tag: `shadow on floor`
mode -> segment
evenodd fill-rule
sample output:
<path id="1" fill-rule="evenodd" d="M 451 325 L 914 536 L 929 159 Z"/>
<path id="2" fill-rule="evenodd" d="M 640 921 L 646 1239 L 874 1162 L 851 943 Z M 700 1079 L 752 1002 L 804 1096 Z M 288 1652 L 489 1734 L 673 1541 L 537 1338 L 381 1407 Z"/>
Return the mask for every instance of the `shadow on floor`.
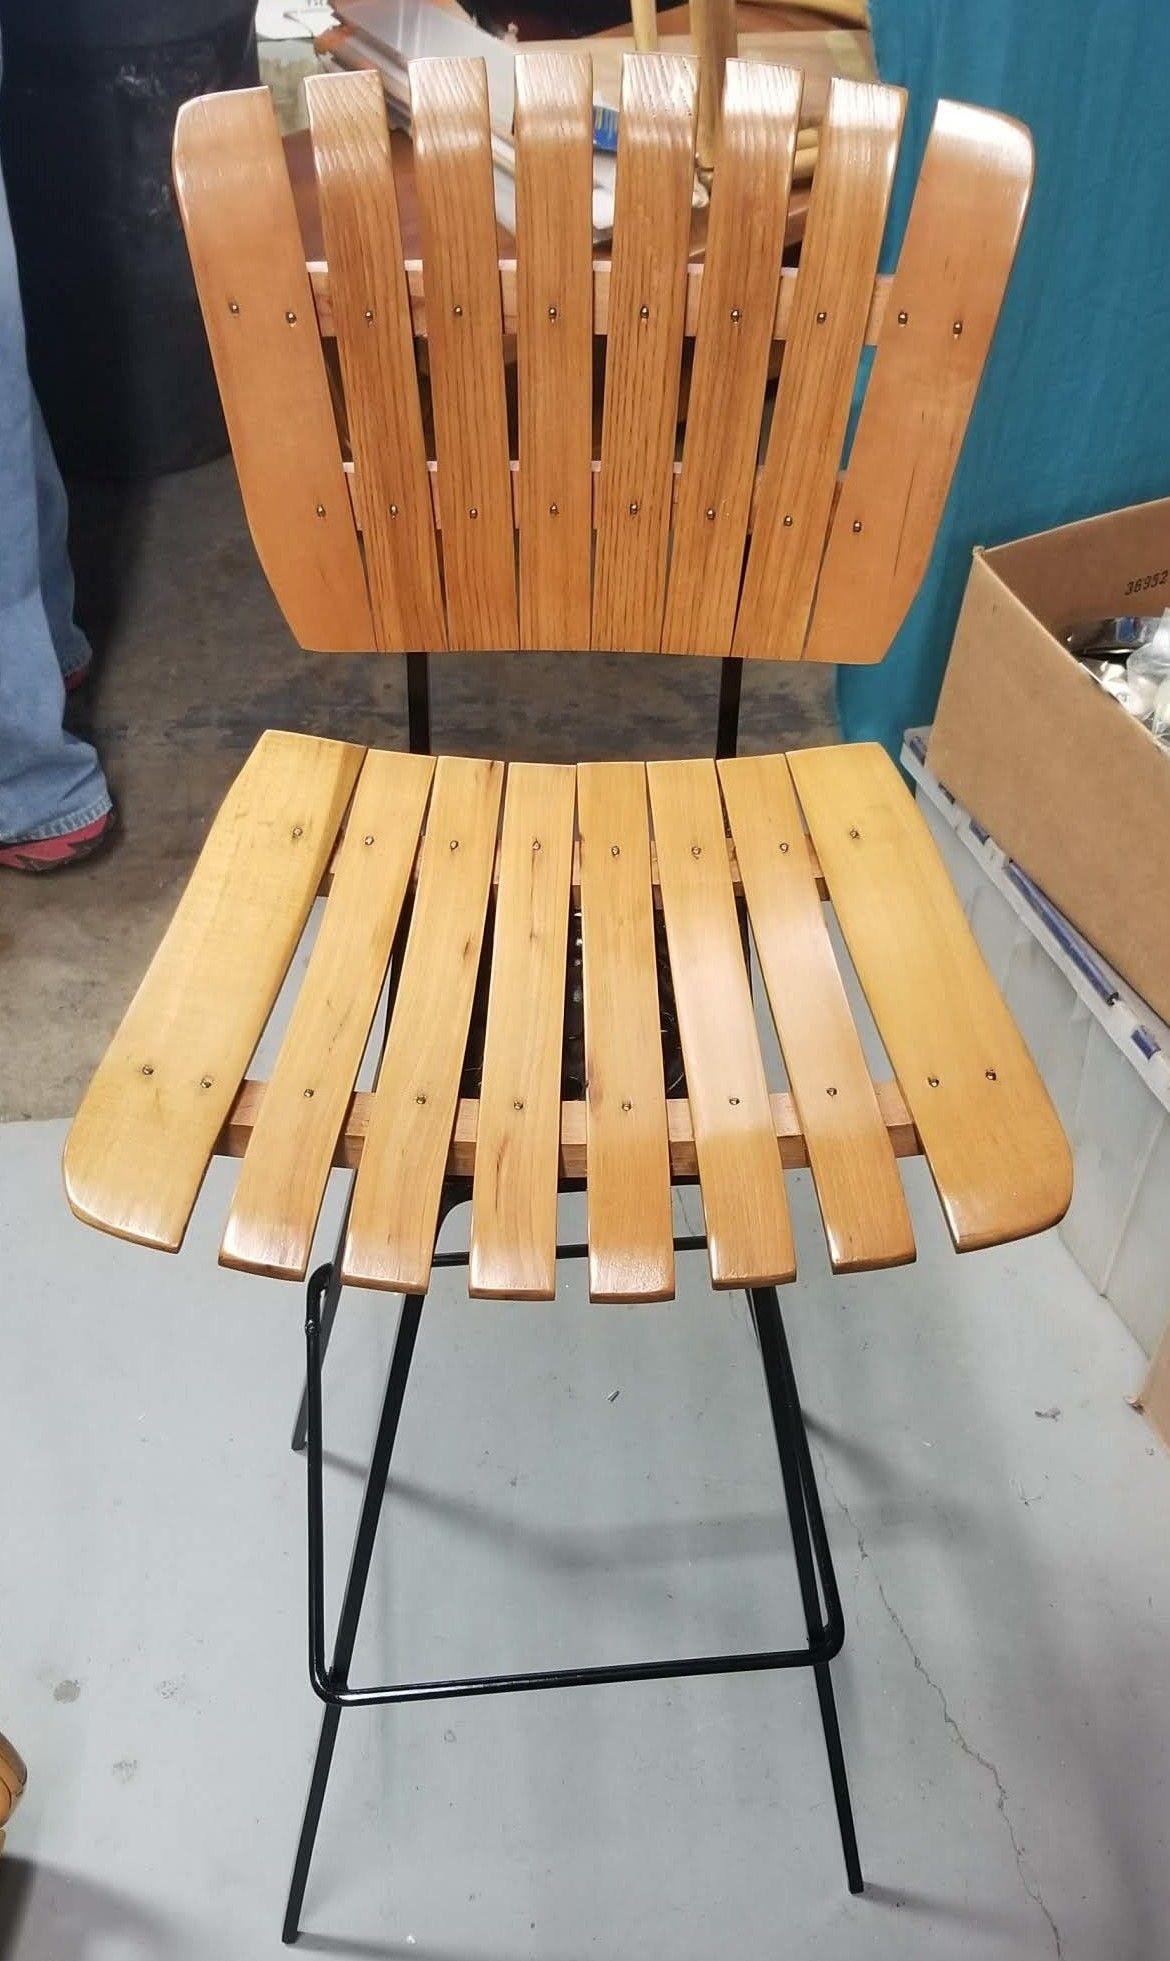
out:
<path id="1" fill-rule="evenodd" d="M 38 1917 L 53 1928 L 54 1951 L 72 1961 L 100 1961 L 113 1953 L 129 1961 L 177 1961 L 182 1951 L 175 1930 L 159 1917 L 113 1889 L 54 1867 L 6 1856 L 0 1863 L 0 1955 L 15 1955 L 22 1926 Z"/>

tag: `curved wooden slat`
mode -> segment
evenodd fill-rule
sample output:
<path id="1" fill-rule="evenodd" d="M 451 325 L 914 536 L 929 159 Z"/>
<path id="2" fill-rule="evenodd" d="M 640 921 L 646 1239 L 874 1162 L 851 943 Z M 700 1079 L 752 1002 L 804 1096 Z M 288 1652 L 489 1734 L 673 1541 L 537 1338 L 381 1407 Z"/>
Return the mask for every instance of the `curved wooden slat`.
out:
<path id="1" fill-rule="evenodd" d="M 519 434 L 519 555 L 521 643 L 528 648 L 581 650 L 589 645 L 592 542 L 592 148 L 591 65 L 587 54 L 542 52 L 516 55 L 517 347 Z"/>
<path id="2" fill-rule="evenodd" d="M 734 638 L 736 656 L 794 660 L 801 657 L 826 538 L 895 165 L 905 103 L 904 91 L 835 78 L 831 83 L 787 343 L 763 472 Z"/>
<path id="3" fill-rule="evenodd" d="M 658 649 L 662 627 L 686 287 L 686 270 L 693 178 L 696 81 L 693 65 L 676 55 L 627 55 L 622 74 L 608 343 L 607 347 L 592 632 L 593 648 L 621 651 Z"/>
<path id="4" fill-rule="evenodd" d="M 578 766 L 582 951 L 586 1069 L 587 1188 L 590 1297 L 598 1302 L 672 1299 L 675 1287 L 670 1161 L 658 992 L 646 777 L 642 764 L 612 761 Z"/>
<path id="5" fill-rule="evenodd" d="M 561 1065 L 576 771 L 563 765 L 515 764 L 508 770 L 480 1099 L 480 1121 L 470 1225 L 469 1290 L 474 1297 L 553 1299 L 555 1292 Z"/>
<path id="6" fill-rule="evenodd" d="M 434 765 L 432 757 L 370 751 L 366 756 L 333 872 L 331 892 L 235 1192 L 220 1252 L 220 1263 L 285 1278 L 304 1277 L 335 1145 L 343 1124 L 388 965 L 394 935 L 411 874 Z"/>
<path id="7" fill-rule="evenodd" d="M 377 646 L 390 651 L 441 650 L 446 640 L 420 404 L 384 94 L 375 72 L 309 76 L 305 88 L 323 232 L 332 272 L 332 301 L 353 459 L 362 484 L 362 526 Z"/>
<path id="8" fill-rule="evenodd" d="M 743 553 L 755 483 L 760 424 L 777 301 L 785 223 L 803 79 L 796 70 L 730 61 L 727 70 L 719 164 L 714 176 L 698 334 L 695 347 L 662 645 L 664 653 L 729 653 L 743 568 Z"/>
<path id="9" fill-rule="evenodd" d="M 721 760 L 718 769 L 760 964 L 807 1149 L 833 1270 L 849 1272 L 903 1264 L 915 1258 L 914 1236 L 891 1146 L 836 962 L 802 834 L 800 813 L 784 756 Z"/>
<path id="10" fill-rule="evenodd" d="M 886 1050 L 920 1136 L 954 1243 L 960 1252 L 1039 1232 L 1062 1218 L 1071 1197 L 1071 1158 L 1048 1094 L 982 957 L 928 831 L 895 765 L 877 744 L 795 751 L 788 760 L 844 936 Z"/>
<path id="11" fill-rule="evenodd" d="M 209 95 L 181 106 L 173 140 L 175 186 L 248 522 L 258 556 L 291 630 L 301 645 L 319 651 L 371 650 L 375 636 L 296 213 L 269 92 L 255 89 Z"/>
<path id="12" fill-rule="evenodd" d="M 712 1281 L 717 1288 L 785 1282 L 795 1277 L 794 1247 L 729 871 L 722 808 L 713 762 L 654 763 L 647 770 L 676 1007 L 694 1130 Z"/>
<path id="13" fill-rule="evenodd" d="M 805 658 L 855 663 L 880 661 L 907 613 L 929 559 L 1022 229 L 1032 179 L 1032 143 L 1022 124 L 977 108 L 942 100 L 936 112 L 827 549 Z"/>
<path id="14" fill-rule="evenodd" d="M 383 1053 L 366 1146 L 354 1188 L 343 1259 L 344 1282 L 403 1292 L 425 1291 L 430 1273 L 438 1212 L 479 965 L 495 850 L 504 771 L 500 763 L 445 757 L 436 764 L 412 916 L 391 1025 Z"/>
<path id="15" fill-rule="evenodd" d="M 81 1103 L 64 1150 L 64 1177 L 69 1203 L 78 1217 L 125 1238 L 170 1251 L 178 1249 L 212 1152 L 280 987 L 329 858 L 361 764 L 362 748 L 294 734 L 264 734 L 224 800 L 165 936 Z"/>
<path id="16" fill-rule="evenodd" d="M 410 63 L 413 152 L 429 295 L 429 347 L 440 494 L 443 508 L 443 564 L 449 644 L 456 649 L 512 649 L 518 644 L 514 546 L 495 212 L 486 80 L 483 60 L 430 58 Z"/>

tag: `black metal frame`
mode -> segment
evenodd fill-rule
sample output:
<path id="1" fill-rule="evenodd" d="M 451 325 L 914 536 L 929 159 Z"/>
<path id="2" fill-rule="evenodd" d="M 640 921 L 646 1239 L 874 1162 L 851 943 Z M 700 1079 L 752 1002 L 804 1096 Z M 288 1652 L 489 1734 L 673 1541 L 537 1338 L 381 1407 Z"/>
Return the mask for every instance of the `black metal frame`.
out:
<path id="1" fill-rule="evenodd" d="M 448 1678 L 364 1687 L 351 1686 L 349 1674 L 401 1411 L 419 1330 L 424 1296 L 404 1296 L 332 1650 L 327 1654 L 324 1568 L 322 1368 L 341 1293 L 342 1252 L 348 1219 L 347 1203 L 334 1260 L 314 1273 L 308 1284 L 305 1328 L 307 1380 L 293 1435 L 293 1449 L 306 1448 L 308 1535 L 308 1637 L 310 1681 L 325 1707 L 281 1933 L 285 1944 L 296 1942 L 307 1879 L 343 1709 L 554 1688 L 805 1667 L 814 1672 L 849 1890 L 860 1894 L 863 1884 L 830 1667 L 844 1643 L 844 1617 L 776 1288 L 749 1289 L 791 1531 L 807 1639 L 804 1647 Z M 429 701 L 425 654 L 407 656 L 410 747 L 429 749 Z M 722 668 L 717 754 L 735 753 L 742 663 L 727 660 Z M 445 1185 L 439 1224 L 469 1195 L 466 1179 Z M 705 1235 L 676 1237 L 676 1252 L 706 1250 Z M 436 1253 L 437 1268 L 467 1265 L 469 1253 Z M 585 1258 L 588 1247 L 577 1243 L 557 1246 L 558 1260 Z"/>

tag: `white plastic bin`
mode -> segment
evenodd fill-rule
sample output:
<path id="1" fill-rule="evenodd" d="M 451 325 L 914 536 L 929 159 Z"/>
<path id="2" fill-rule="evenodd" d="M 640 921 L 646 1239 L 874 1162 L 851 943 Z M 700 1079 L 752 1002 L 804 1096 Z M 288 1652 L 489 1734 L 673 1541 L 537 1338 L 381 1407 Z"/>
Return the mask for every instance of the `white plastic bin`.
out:
<path id="1" fill-rule="evenodd" d="M 907 732 L 901 762 L 916 784 L 918 801 L 984 952 L 1059 1110 L 1075 1155 L 1075 1196 L 1059 1232 L 1088 1278 L 1119 1314 L 1148 1355 L 1154 1352 L 1170 1315 L 1170 1028 L 1132 991 L 925 767 L 927 729 Z"/>

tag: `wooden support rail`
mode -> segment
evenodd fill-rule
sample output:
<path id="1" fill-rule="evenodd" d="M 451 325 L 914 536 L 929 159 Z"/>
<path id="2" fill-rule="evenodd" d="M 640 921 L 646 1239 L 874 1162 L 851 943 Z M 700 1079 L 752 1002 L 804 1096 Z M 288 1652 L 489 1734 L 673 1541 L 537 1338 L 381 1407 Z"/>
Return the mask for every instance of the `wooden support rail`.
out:
<path id="1" fill-rule="evenodd" d="M 250 1077 L 242 1085 L 215 1147 L 217 1156 L 243 1157 L 258 1119 L 266 1084 Z M 671 1173 L 675 1180 L 697 1177 L 698 1171 L 690 1106 L 685 1097 L 666 1100 Z M 875 1083 L 876 1097 L 896 1157 L 919 1156 L 922 1146 L 896 1082 Z M 784 1170 L 807 1168 L 809 1160 L 805 1141 L 791 1095 L 776 1090 L 770 1094 L 771 1115 Z M 561 1105 L 560 1174 L 567 1179 L 584 1179 L 587 1171 L 585 1101 L 568 1101 Z M 474 1172 L 480 1106 L 477 1099 L 460 1098 L 447 1163 L 447 1175 L 470 1178 Z M 374 1099 L 371 1092 L 356 1091 L 332 1157 L 334 1165 L 355 1170 L 360 1163 Z"/>
<path id="2" fill-rule="evenodd" d="M 321 335 L 328 338 L 335 335 L 329 264 L 321 259 L 306 262 Z M 423 261 L 413 259 L 404 261 L 414 336 L 421 339 L 428 336 Z M 596 335 L 608 335 L 612 268 L 609 260 L 593 261 L 593 330 Z M 506 335 L 516 335 L 518 324 L 517 274 L 515 259 L 498 260 L 503 330 Z M 788 338 L 799 268 L 785 266 L 781 271 L 773 338 L 780 343 Z M 698 330 L 704 267 L 702 260 L 688 263 L 684 328 L 684 335 L 694 337 Z M 875 345 L 884 321 L 891 280 L 889 275 L 879 275 L 874 282 L 865 332 L 865 344 Z"/>
<path id="3" fill-rule="evenodd" d="M 804 841 L 820 899 L 828 899 L 828 890 L 813 841 L 805 832 Z M 733 839 L 728 835 L 726 843 L 733 888 L 737 898 L 743 897 L 743 883 Z M 320 882 L 317 896 L 326 896 L 331 888 L 334 868 L 343 846 L 346 833 L 343 827 L 338 839 L 329 865 Z M 580 842 L 574 840 L 571 879 L 571 901 L 574 907 L 580 907 Z M 653 899 L 656 909 L 661 910 L 661 895 L 659 882 L 656 845 L 653 838 L 650 843 L 650 857 Z M 492 882 L 495 887 L 499 882 L 500 854 L 497 846 Z M 420 841 L 411 875 L 412 885 L 417 878 Z"/>

